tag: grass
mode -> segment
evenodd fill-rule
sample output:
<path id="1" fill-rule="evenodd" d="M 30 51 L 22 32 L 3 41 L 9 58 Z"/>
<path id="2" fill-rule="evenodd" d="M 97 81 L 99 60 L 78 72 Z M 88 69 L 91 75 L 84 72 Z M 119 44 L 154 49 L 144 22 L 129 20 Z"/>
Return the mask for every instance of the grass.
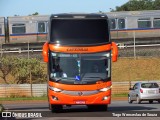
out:
<path id="1" fill-rule="evenodd" d="M 0 98 L 0 101 L 11 101 L 24 100 L 47 100 L 47 97 L 16 97 L 14 98 L 8 97 L 6 98 Z"/>
<path id="2" fill-rule="evenodd" d="M 160 58 L 136 58 L 138 59 L 130 58 L 119 58 L 117 62 L 112 63 L 112 80 L 113 82 L 124 81 L 139 81 L 156 80 L 160 80 L 160 74 L 159 76 L 160 70 Z"/>
<path id="3" fill-rule="evenodd" d="M 127 97 L 128 95 L 128 93 L 123 93 L 119 94 L 112 94 L 112 97 Z"/>

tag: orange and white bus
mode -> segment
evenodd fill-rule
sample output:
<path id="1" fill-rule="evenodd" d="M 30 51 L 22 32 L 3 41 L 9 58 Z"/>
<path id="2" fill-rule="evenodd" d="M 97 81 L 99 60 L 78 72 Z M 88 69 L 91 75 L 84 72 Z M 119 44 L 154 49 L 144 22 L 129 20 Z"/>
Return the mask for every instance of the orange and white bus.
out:
<path id="1" fill-rule="evenodd" d="M 110 32 L 108 18 L 106 15 L 100 14 L 55 14 L 51 15 L 49 23 L 49 41 L 44 44 L 43 49 L 43 56 L 44 62 L 47 62 L 48 66 L 48 95 L 49 107 L 54 113 L 63 109 L 63 105 L 71 106 L 72 105 L 87 105 L 88 108 L 95 109 L 107 110 L 108 106 L 111 102 L 111 61 L 117 61 L 118 49 L 115 43 L 110 41 Z"/>

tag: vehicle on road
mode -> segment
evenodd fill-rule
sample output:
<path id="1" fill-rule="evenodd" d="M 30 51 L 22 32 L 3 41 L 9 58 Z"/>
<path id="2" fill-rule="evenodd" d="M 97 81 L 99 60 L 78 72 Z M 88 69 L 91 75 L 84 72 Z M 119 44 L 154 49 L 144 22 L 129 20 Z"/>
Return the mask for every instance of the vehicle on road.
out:
<path id="1" fill-rule="evenodd" d="M 131 103 L 134 101 L 137 101 L 138 105 L 139 104 L 143 101 L 149 101 L 149 103 L 153 103 L 153 101 L 158 101 L 159 104 L 160 102 L 160 90 L 159 85 L 155 82 L 137 82 L 139 83 L 134 83 L 136 84 L 132 87 L 134 88 L 130 88 L 130 91 L 128 95 L 128 102 Z"/>
<path id="2" fill-rule="evenodd" d="M 86 105 L 92 109 L 100 109 L 107 110 L 108 105 L 111 101 L 111 57 L 113 62 L 117 61 L 118 51 L 117 45 L 110 41 L 110 36 L 109 21 L 107 16 L 102 14 L 55 14 L 50 17 L 50 21 L 49 23 L 50 27 L 49 32 L 49 41 L 44 44 L 43 49 L 43 55 L 44 61 L 48 63 L 48 95 L 49 107 L 53 112 L 61 111 L 64 105 L 70 106 L 73 105 Z"/>

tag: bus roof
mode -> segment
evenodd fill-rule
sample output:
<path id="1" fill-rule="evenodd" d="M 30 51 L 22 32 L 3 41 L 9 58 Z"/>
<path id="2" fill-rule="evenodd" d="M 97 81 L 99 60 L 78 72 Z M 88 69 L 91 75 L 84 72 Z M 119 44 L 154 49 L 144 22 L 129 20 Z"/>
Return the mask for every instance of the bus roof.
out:
<path id="1" fill-rule="evenodd" d="M 103 18 L 108 19 L 107 15 L 105 14 L 90 13 L 87 14 L 85 13 L 86 14 L 82 13 L 84 14 L 80 13 L 79 14 L 77 13 L 63 13 L 61 14 L 52 14 L 50 18 L 52 19 L 55 18 L 53 19 L 60 18 L 69 18 L 73 19 L 71 18 L 75 19 L 78 18 L 76 19 L 80 18 L 79 19 L 83 18 L 87 18 L 96 19 L 96 18 L 99 19 L 105 19 Z"/>

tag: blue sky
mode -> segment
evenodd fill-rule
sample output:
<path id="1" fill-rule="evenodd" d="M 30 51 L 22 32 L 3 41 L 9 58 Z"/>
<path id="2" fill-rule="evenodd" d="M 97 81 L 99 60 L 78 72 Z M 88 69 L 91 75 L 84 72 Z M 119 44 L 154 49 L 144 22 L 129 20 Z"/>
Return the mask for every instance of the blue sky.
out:
<path id="1" fill-rule="evenodd" d="M 100 11 L 109 12 L 110 10 L 110 8 L 115 9 L 116 6 L 120 6 L 125 3 L 129 1 L 130 0 L 0 0 L 0 14 L 1 18 L 3 15 L 4 17 L 18 15 L 25 16 L 37 12 L 41 15 L 48 15 L 56 13 L 61 13 L 78 12 L 83 12 L 92 13 Z"/>

